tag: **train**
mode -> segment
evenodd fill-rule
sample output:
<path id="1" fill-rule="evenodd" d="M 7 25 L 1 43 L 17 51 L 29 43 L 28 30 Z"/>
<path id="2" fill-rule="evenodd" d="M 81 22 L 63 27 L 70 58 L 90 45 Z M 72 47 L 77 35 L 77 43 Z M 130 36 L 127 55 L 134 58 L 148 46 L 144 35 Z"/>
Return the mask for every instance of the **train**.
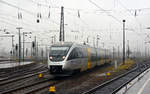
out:
<path id="1" fill-rule="evenodd" d="M 95 66 L 99 66 L 104 64 L 106 63 L 110 63 L 111 61 L 111 52 L 109 50 L 105 49 L 103 49 L 92 47 L 84 43 L 85 44 L 81 44 L 70 42 L 61 42 L 51 45 L 49 52 L 48 59 L 48 68 L 51 75 L 72 75 L 72 74 L 88 70 L 94 68 Z"/>

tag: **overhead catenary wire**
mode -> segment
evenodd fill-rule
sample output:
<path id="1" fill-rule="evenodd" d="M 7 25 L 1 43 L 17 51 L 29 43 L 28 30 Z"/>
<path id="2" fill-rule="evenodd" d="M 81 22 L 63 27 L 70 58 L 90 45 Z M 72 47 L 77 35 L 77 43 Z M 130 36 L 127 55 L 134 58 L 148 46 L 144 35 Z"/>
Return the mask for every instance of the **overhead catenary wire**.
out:
<path id="1" fill-rule="evenodd" d="M 15 8 L 19 9 L 27 13 L 28 14 L 32 15 L 30 16 L 35 16 L 36 13 L 34 13 L 25 9 L 21 8 L 20 8 L 17 6 L 9 3 L 2 0 L 0 0 L 0 3 L 2 3 L 12 7 Z M 54 23 L 58 25 L 59 24 L 53 21 L 53 23 Z"/>
<path id="2" fill-rule="evenodd" d="M 94 5 L 101 10 L 103 10 L 107 15 L 111 17 L 119 23 L 122 24 L 121 20 L 120 20 L 116 17 L 112 15 L 105 11 L 105 9 L 104 9 L 97 4 L 91 0 L 87 0 Z"/>
<path id="3" fill-rule="evenodd" d="M 134 15 L 130 12 L 131 10 L 131 9 L 127 9 L 125 5 L 123 4 L 122 3 L 122 2 L 118 0 L 120 5 L 129 13 L 130 16 L 131 14 L 132 18 L 133 16 L 135 20 L 140 26 L 141 29 L 141 23 L 136 17 L 136 15 Z M 128 29 L 134 32 L 139 36 L 141 37 L 141 33 L 140 35 L 137 31 L 136 33 L 136 30 L 132 28 Z M 136 10 L 135 8 L 134 11 Z M 133 11 L 134 10 L 132 10 L 132 11 Z M 132 25 L 133 25 L 133 24 L 132 23 Z"/>
<path id="4" fill-rule="evenodd" d="M 40 4 L 41 6 L 53 8 L 60 9 L 60 7 L 54 7 L 49 5 L 43 4 L 30 0 L 29 1 L 36 4 Z M 64 8 L 64 9 L 76 11 L 76 9 L 70 8 Z M 88 26 L 90 26 L 86 23 L 80 18 L 81 22 L 87 25 Z M 80 16 L 79 11 L 80 10 L 84 10 L 82 9 L 78 9 L 78 18 Z M 55 24 L 59 25 L 59 24 L 55 22 Z M 68 27 L 70 30 L 72 29 Z M 53 19 L 52 21 L 54 22 Z"/>
<path id="5" fill-rule="evenodd" d="M 25 26 L 25 28 L 23 29 L 32 31 L 38 31 L 36 30 L 37 26 L 34 26 L 35 28 L 35 30 L 34 30 L 31 28 L 33 25 L 32 25 L 29 23 L 28 22 L 31 22 L 29 21 L 27 22 L 22 24 L 26 25 Z M 10 21 L 10 20 L 5 18 L 2 20 L 7 20 L 7 24 L 12 25 L 14 26 L 12 27 L 14 27 L 18 26 L 14 24 L 10 24 L 15 21 Z M 59 25 L 59 24 L 51 19 L 49 19 L 53 21 L 51 22 L 57 24 L 55 25 Z M 15 18 L 15 16 L 12 17 Z M 16 22 L 18 20 L 17 18 Z M 27 29 L 30 28 L 32 29 Z M 8 17 L 7 15 L 6 17 Z M 6 23 L 5 21 L 4 23 Z M 13 20 L 14 20 L 14 19 L 13 18 Z M 44 24 L 44 26 L 45 26 L 45 25 Z"/>
<path id="6" fill-rule="evenodd" d="M 4 21 L 4 23 L 12 25 L 14 29 L 17 29 L 15 28 L 16 27 L 18 26 L 18 24 L 14 24 L 17 23 L 18 21 L 15 20 L 14 19 L 8 19 L 8 18 L 5 18 L 6 16 L 2 17 L 2 15 L 0 17 L 1 20 Z M 25 28 L 24 29 L 30 30 L 30 31 L 35 31 L 30 27 L 32 25 L 26 24 L 26 23 L 23 23 L 25 26 L 24 26 Z M 7 21 L 7 23 L 6 22 Z M 14 22 L 16 22 L 14 23 Z M 4 20 L 5 20 L 5 21 Z"/>
<path id="7" fill-rule="evenodd" d="M 91 0 L 87 0 L 101 10 L 103 10 L 106 14 L 114 19 L 121 24 L 118 24 L 122 26 L 122 20 L 120 20 L 116 17 L 112 15 L 105 11 L 105 9 L 104 9 L 97 4 Z M 136 33 L 137 35 L 141 37 L 137 32 L 135 32 L 136 30 L 135 31 L 132 27 L 130 30 L 131 30 Z"/>
<path id="8" fill-rule="evenodd" d="M 9 3 L 3 0 L 0 1 L 2 3 L 10 6 L 21 10 L 27 13 L 32 15 L 32 16 L 36 14 L 37 13 L 34 13 L 30 11 L 19 7 L 15 5 Z M 95 3 L 96 5 L 100 10 L 98 11 L 103 11 L 105 13 L 109 16 L 110 16 L 118 22 L 122 24 L 121 20 L 120 20 L 116 17 L 107 12 L 108 11 L 104 9 L 99 6 Z M 50 19 L 52 23 L 56 23 L 54 24 L 58 25 L 60 24 L 52 19 Z M 77 9 L 72 9 L 70 7 L 70 10 L 75 10 L 76 12 Z M 50 7 L 47 5 L 45 5 L 45 7 Z M 81 13 L 82 9 L 79 9 L 78 9 L 79 10 L 80 10 Z M 60 7 L 56 7 L 58 10 L 59 8 Z M 90 0 L 88 0 L 90 1 L 92 0 Z M 43 5 L 42 3 L 41 5 Z M 82 20 L 81 18 L 80 20 Z M 84 21 L 83 23 L 85 23 Z M 93 2 L 94 1 L 92 1 L 92 2 Z M 53 7 L 52 6 L 52 8 L 53 8 Z M 66 7 L 66 9 L 67 9 L 67 8 Z M 69 8 L 68 9 L 69 11 Z M 67 27 L 68 29 L 68 26 Z M 54 7 L 54 8 L 55 8 L 55 7 Z"/>
<path id="9" fill-rule="evenodd" d="M 15 5 L 9 3 L 3 0 L 0 0 L 0 3 L 2 3 L 12 7 L 16 8 L 25 12 L 29 14 L 33 15 L 33 13 L 29 11 L 19 7 Z"/>
<path id="10" fill-rule="evenodd" d="M 135 13 L 134 16 L 130 11 L 132 10 L 127 9 L 125 5 L 124 7 L 124 3 L 123 5 L 122 2 L 118 0 L 120 5 L 133 17 L 134 17 L 135 21 L 137 21 L 139 25 L 140 24 L 142 23 L 140 22 L 139 21 L 136 17 L 138 15 Z M 135 11 L 136 12 L 136 9 L 134 9 L 134 13 Z"/>

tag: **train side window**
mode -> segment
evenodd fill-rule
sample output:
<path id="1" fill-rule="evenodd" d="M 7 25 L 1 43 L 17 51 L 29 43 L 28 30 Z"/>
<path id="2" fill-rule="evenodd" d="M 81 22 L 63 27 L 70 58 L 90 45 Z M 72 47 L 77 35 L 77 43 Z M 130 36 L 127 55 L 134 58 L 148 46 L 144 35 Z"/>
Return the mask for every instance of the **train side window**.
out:
<path id="1" fill-rule="evenodd" d="M 68 60 L 70 60 L 75 59 L 79 57 L 78 55 L 77 48 L 74 48 L 71 52 L 68 58 Z"/>
<path id="2" fill-rule="evenodd" d="M 83 58 L 83 55 L 82 48 L 77 48 L 78 58 Z"/>

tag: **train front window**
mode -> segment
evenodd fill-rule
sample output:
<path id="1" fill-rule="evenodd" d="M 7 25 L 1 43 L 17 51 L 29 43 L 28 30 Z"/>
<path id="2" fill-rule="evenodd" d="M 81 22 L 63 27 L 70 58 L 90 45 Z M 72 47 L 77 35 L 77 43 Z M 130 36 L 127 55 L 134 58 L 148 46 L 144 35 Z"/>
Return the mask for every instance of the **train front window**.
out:
<path id="1" fill-rule="evenodd" d="M 56 47 L 51 47 L 50 50 L 49 57 L 51 61 L 60 61 L 64 60 L 68 52 L 70 47 L 58 46 Z"/>

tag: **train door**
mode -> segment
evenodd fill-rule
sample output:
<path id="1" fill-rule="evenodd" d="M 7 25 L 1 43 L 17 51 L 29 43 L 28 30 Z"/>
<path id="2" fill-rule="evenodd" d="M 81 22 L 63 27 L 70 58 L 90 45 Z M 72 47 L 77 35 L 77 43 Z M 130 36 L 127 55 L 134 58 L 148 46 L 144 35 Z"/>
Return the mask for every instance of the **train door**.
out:
<path id="1" fill-rule="evenodd" d="M 81 49 L 80 47 L 80 52 L 79 52 L 81 59 L 80 58 L 81 64 L 81 71 L 83 71 L 87 70 L 88 66 L 88 63 L 90 63 L 89 60 L 90 56 L 89 58 L 90 54 L 89 53 L 91 52 L 88 52 L 88 48 L 84 47 L 82 47 Z M 89 66 L 90 68 L 90 65 Z"/>
<path id="2" fill-rule="evenodd" d="M 78 48 L 74 48 L 71 52 L 68 58 L 68 62 L 69 62 L 71 66 L 69 66 L 73 68 L 71 69 L 78 69 L 80 65 L 81 62 L 80 61 L 79 53 L 78 52 Z"/>

